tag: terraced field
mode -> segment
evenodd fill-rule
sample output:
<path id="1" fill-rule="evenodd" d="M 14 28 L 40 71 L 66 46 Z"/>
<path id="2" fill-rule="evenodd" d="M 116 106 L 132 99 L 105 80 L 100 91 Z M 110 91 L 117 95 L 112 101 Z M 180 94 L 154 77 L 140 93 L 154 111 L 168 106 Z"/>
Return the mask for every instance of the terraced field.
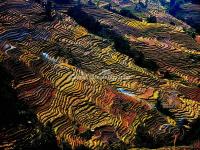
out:
<path id="1" fill-rule="evenodd" d="M 183 21 L 179 20 L 171 15 L 167 12 L 165 7 L 161 5 L 160 1 L 158 0 L 148 0 L 147 5 L 146 7 L 145 1 L 140 1 L 140 3 L 136 0 L 132 0 L 134 1 L 127 1 L 129 2 L 123 1 L 117 3 L 114 1 L 111 2 L 111 10 L 118 13 L 119 14 L 121 14 L 125 16 L 135 18 L 142 21 L 148 21 L 148 18 L 151 16 L 155 16 L 156 18 L 156 22 L 160 23 L 169 24 L 173 24 L 181 28 L 190 29 L 191 27 Z M 99 7 L 102 7 L 100 4 Z M 104 7 L 106 8 L 105 5 Z"/>
<path id="2" fill-rule="evenodd" d="M 200 53 L 199 52 L 200 46 L 192 38 L 185 34 L 180 29 L 175 26 L 171 26 L 166 24 L 153 24 L 144 22 L 140 22 L 135 20 L 126 18 L 102 9 L 98 9 L 89 7 L 85 7 L 80 9 L 80 14 L 87 14 L 103 26 L 110 36 L 117 35 L 128 41 L 130 45 L 133 49 L 142 53 L 146 59 L 151 59 L 156 62 L 159 67 L 160 72 L 167 72 L 175 74 L 185 81 L 191 83 L 199 84 L 199 58 Z M 130 56 L 133 50 L 128 50 L 130 51 L 124 52 Z M 76 12 L 72 13 L 76 18 Z"/>
<path id="3" fill-rule="evenodd" d="M 46 125 L 50 123 L 55 134 L 59 145 L 66 140 L 71 146 L 73 150 L 82 145 L 91 149 L 105 149 L 160 148 L 158 147 L 168 148 L 172 146 L 179 148 L 198 148 L 198 140 L 200 108 L 199 81 L 199 66 L 198 57 L 200 53 L 200 46 L 191 38 L 178 28 L 163 24 L 150 24 L 129 19 L 102 9 L 91 7 L 75 8 L 80 18 L 71 10 L 70 16 L 62 11 L 56 11 L 53 18 L 50 22 L 46 17 L 44 8 L 35 2 L 22 0 L 7 0 L 0 3 L 0 62 L 14 78 L 12 86 L 16 91 L 18 99 L 26 103 L 29 107 L 33 109 L 38 119 L 42 124 Z M 147 58 L 151 59 L 157 63 L 159 68 L 155 71 L 140 66 L 131 52 L 116 49 L 115 44 L 110 40 L 113 38 L 112 34 L 123 38 L 129 42 L 131 47 L 140 52 Z M 4 149 L 15 149 L 18 143 L 22 143 L 27 140 L 26 132 L 31 132 L 33 136 L 37 134 L 35 129 L 29 129 L 23 130 L 23 128 L 18 134 L 16 129 L 0 132 L 0 147 Z M 84 19 L 86 14 L 100 24 L 102 37 L 91 33 L 87 26 L 83 27 L 80 19 Z M 167 71 L 174 74 L 180 78 L 169 79 L 160 74 Z M 84 14 L 82 18 L 79 13 Z M 166 40 L 166 36 L 171 37 Z M 107 34 L 109 39 L 105 38 Z"/>

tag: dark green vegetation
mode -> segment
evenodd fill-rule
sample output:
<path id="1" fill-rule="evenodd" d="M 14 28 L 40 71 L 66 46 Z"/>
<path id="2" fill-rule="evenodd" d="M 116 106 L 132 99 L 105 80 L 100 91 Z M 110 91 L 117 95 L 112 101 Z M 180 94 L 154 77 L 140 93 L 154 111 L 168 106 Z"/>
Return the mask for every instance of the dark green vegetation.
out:
<path id="1" fill-rule="evenodd" d="M 156 23 L 157 21 L 156 17 L 155 16 L 151 16 L 147 18 L 147 22 L 150 23 Z"/>
<path id="2" fill-rule="evenodd" d="M 141 21 L 141 19 L 134 15 L 130 10 L 131 9 L 122 9 L 119 14 L 126 17 L 131 18 L 136 20 Z"/>
<path id="3" fill-rule="evenodd" d="M 192 29 L 184 29 L 185 32 L 193 38 L 195 38 L 195 37 L 197 34 L 195 30 L 196 29 L 190 28 Z"/>

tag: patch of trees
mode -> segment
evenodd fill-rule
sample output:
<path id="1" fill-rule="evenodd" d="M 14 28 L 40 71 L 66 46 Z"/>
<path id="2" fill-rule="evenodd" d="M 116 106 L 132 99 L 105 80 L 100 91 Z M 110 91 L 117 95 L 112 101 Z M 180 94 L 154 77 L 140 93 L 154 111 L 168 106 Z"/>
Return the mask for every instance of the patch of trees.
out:
<path id="1" fill-rule="evenodd" d="M 187 29 L 184 28 L 185 33 L 192 37 L 193 38 L 195 38 L 197 34 L 195 29 L 191 28 Z"/>
<path id="2" fill-rule="evenodd" d="M 68 15 L 69 15 L 75 19 L 77 23 L 87 28 L 90 32 L 95 33 L 101 30 L 102 28 L 98 22 L 92 17 L 91 17 L 87 14 L 81 10 L 81 6 L 82 7 L 80 4 L 79 6 L 71 8 L 70 10 L 69 8 Z"/>
<path id="3" fill-rule="evenodd" d="M 147 20 L 148 23 L 157 23 L 157 18 L 156 17 L 151 15 L 151 16 L 148 17 Z"/>
<path id="4" fill-rule="evenodd" d="M 142 21 L 143 20 L 133 14 L 132 12 L 131 14 L 131 11 L 126 9 L 122 9 L 119 14 L 126 17 L 134 19 L 138 21 Z"/>

